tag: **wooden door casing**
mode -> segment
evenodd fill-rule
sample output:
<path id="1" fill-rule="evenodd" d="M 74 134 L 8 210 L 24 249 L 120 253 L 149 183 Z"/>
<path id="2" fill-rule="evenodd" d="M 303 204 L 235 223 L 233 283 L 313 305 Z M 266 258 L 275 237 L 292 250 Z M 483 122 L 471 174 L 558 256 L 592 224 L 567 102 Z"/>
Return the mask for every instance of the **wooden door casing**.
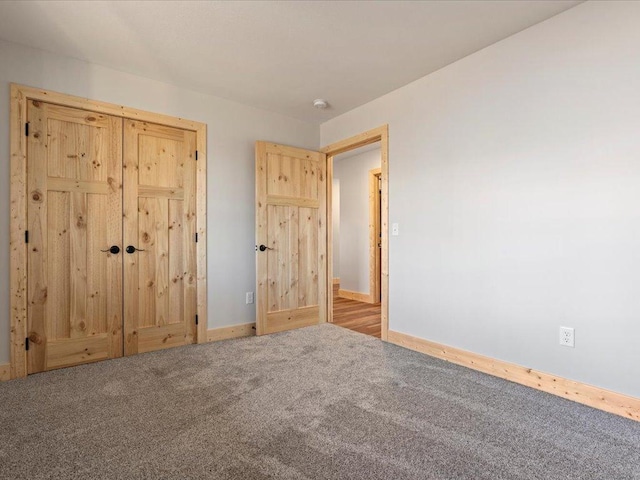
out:
<path id="1" fill-rule="evenodd" d="M 123 236 L 123 129 L 128 120 L 176 128 L 195 134 L 197 166 L 194 188 L 200 194 L 195 195 L 195 219 L 199 240 L 195 248 L 196 264 L 194 268 L 196 299 L 194 310 L 199 316 L 196 339 L 199 344 L 207 341 L 206 188 L 207 153 L 207 125 L 203 123 L 24 85 L 10 84 L 10 250 L 9 254 L 10 318 L 10 378 L 20 378 L 37 371 L 88 362 L 123 354 L 123 282 L 125 258 Z M 63 152 L 66 165 L 51 168 L 64 172 L 72 171 L 79 179 L 74 180 L 66 173 L 48 174 L 50 124 L 53 133 L 61 139 L 63 132 L 70 151 Z M 104 256 L 97 259 L 76 254 L 86 244 L 90 246 L 100 243 L 100 251 L 115 245 L 122 249 L 118 254 L 99 252 Z M 94 177 L 105 165 L 104 161 L 92 163 L 96 158 L 118 159 L 118 171 L 108 175 L 105 183 L 102 173 Z M 94 313 L 104 309 L 106 301 L 107 324 L 113 337 L 105 348 L 104 318 Z M 106 135 L 104 126 L 86 129 L 101 124 L 106 117 L 116 124 L 120 132 Z M 61 118 L 50 123 L 43 112 L 34 112 L 34 107 L 49 109 Z M 61 233 L 60 238 L 51 234 L 51 254 L 43 243 L 48 241 L 49 219 L 53 230 Z M 47 266 L 46 259 L 59 258 L 57 266 Z M 58 329 L 69 334 L 69 338 L 56 339 Z M 108 281 L 98 279 L 102 276 L 86 272 L 106 272 Z M 59 122 L 67 122 L 68 128 L 61 133 Z M 57 313 L 55 317 L 46 318 L 48 308 Z M 44 176 L 34 177 L 34 173 L 44 168 Z M 103 132 L 93 138 L 86 131 Z M 72 248 L 75 273 L 71 274 Z M 68 328 L 60 319 L 70 318 Z M 110 236 L 103 241 L 105 227 Z M 67 296 L 68 304 L 59 306 Z M 74 298 L 69 291 L 72 285 L 74 289 Z M 72 303 L 75 320 L 71 320 Z M 115 227 L 119 234 L 111 236 Z M 78 279 L 86 279 L 85 287 Z M 112 198 L 120 201 L 115 207 Z M 103 196 L 108 196 L 106 208 Z M 48 215 L 49 210 L 60 214 Z M 72 162 L 78 162 L 78 166 L 71 167 Z M 66 260 L 70 264 L 61 268 Z M 52 145 L 62 144 L 56 140 Z"/>
<path id="2" fill-rule="evenodd" d="M 260 335 L 326 322 L 327 285 L 326 242 L 326 156 L 321 153 L 265 142 L 256 142 L 256 244 L 267 246 L 267 251 L 257 251 L 257 299 L 256 332 Z"/>
<path id="3" fill-rule="evenodd" d="M 27 104 L 27 118 L 31 131 L 27 145 L 27 221 L 29 236 L 27 248 L 28 279 L 27 336 L 29 347 L 27 354 L 27 371 L 31 373 L 122 356 L 122 269 L 121 254 L 112 254 L 107 251 L 111 246 L 120 246 L 122 235 L 121 211 L 122 207 L 122 119 L 33 100 Z"/>
<path id="4" fill-rule="evenodd" d="M 196 134 L 192 131 L 125 119 L 124 136 L 124 244 L 141 250 L 131 254 L 125 252 L 125 311 L 124 316 L 125 354 L 129 355 L 192 343 L 196 340 L 196 158 Z"/>

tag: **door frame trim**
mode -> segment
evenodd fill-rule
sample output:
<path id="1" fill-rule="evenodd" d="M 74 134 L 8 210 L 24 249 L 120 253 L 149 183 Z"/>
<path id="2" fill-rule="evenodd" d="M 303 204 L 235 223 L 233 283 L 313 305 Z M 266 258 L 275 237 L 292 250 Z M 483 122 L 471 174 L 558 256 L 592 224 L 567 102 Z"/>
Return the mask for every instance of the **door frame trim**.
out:
<path id="1" fill-rule="evenodd" d="M 207 125 L 203 123 L 123 106 L 12 83 L 10 87 L 10 315 L 10 377 L 13 379 L 27 376 L 27 363 L 25 345 L 27 330 L 27 247 L 25 241 L 25 233 L 27 225 L 27 192 L 26 151 L 27 145 L 25 131 L 28 100 L 36 100 L 133 120 L 159 124 L 196 132 L 196 146 L 199 156 L 196 171 L 196 191 L 206 193 L 202 195 L 196 195 L 196 229 L 198 236 L 198 242 L 196 248 L 196 263 L 197 315 L 202 319 L 197 325 L 197 343 L 205 343 L 207 339 L 207 312 L 206 191 L 207 141 Z"/>
<path id="2" fill-rule="evenodd" d="M 320 152 L 327 154 L 327 277 L 328 281 L 327 288 L 327 307 L 328 321 L 333 323 L 333 292 L 332 288 L 333 270 L 333 254 L 332 201 L 333 156 L 378 142 L 380 142 L 381 152 L 381 188 L 382 192 L 381 207 L 382 215 L 381 230 L 382 256 L 381 267 L 381 339 L 387 342 L 389 327 L 388 291 L 389 287 L 388 224 L 388 163 L 389 159 L 388 150 L 389 143 L 388 124 L 381 126 L 320 148 Z"/>
<path id="3" fill-rule="evenodd" d="M 378 241 L 382 242 L 377 234 L 379 232 L 382 236 L 381 221 L 382 212 L 380 187 L 381 181 L 381 168 L 376 168 L 369 171 L 369 271 L 369 286 L 371 303 L 379 303 L 381 296 L 381 258 L 378 262 Z"/>

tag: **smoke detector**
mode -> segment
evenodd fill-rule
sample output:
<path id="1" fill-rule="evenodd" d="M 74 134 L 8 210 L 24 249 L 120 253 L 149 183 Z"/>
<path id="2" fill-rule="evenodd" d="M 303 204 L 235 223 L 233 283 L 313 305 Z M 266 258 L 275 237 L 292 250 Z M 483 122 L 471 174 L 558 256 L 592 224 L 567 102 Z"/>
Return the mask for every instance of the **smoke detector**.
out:
<path id="1" fill-rule="evenodd" d="M 328 103 L 326 100 L 322 99 L 317 99 L 313 101 L 313 106 L 318 109 L 323 110 L 327 108 L 328 107 Z"/>

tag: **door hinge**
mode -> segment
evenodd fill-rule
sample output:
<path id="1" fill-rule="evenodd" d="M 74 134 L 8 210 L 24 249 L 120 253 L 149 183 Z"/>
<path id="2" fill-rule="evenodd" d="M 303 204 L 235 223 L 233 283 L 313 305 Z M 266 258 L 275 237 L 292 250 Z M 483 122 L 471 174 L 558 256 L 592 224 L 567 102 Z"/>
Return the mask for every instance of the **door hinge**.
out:
<path id="1" fill-rule="evenodd" d="M 25 125 L 25 136 L 29 137 L 29 122 L 26 122 Z"/>
<path id="2" fill-rule="evenodd" d="M 196 149 L 195 154 L 195 159 L 197 162 L 198 158 L 198 152 Z"/>
<path id="3" fill-rule="evenodd" d="M 29 244 L 29 231 L 27 230 L 25 230 L 25 243 Z"/>
<path id="4" fill-rule="evenodd" d="M 195 236 L 195 241 L 197 244 L 198 240 L 198 234 L 196 231 Z"/>
<path id="5" fill-rule="evenodd" d="M 198 325 L 198 316 L 196 313 L 195 318 L 195 324 Z"/>
<path id="6" fill-rule="evenodd" d="M 25 340 L 25 350 L 28 351 L 29 349 L 29 337 L 26 337 Z"/>

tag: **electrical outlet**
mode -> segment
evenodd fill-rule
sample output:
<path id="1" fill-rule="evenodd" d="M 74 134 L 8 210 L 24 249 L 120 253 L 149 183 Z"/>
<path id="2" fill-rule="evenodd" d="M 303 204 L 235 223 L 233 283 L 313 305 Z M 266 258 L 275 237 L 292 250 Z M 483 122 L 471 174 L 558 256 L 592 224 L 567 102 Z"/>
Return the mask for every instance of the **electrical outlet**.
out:
<path id="1" fill-rule="evenodd" d="M 573 348 L 575 345 L 574 328 L 568 327 L 564 327 L 560 326 L 560 334 L 559 341 L 560 345 Z"/>
<path id="2" fill-rule="evenodd" d="M 399 234 L 399 224 L 397 223 L 393 223 L 392 226 L 392 230 L 391 235 L 394 236 L 398 236 Z"/>
<path id="3" fill-rule="evenodd" d="M 253 304 L 254 302 L 254 292 L 246 292 L 246 304 Z"/>

